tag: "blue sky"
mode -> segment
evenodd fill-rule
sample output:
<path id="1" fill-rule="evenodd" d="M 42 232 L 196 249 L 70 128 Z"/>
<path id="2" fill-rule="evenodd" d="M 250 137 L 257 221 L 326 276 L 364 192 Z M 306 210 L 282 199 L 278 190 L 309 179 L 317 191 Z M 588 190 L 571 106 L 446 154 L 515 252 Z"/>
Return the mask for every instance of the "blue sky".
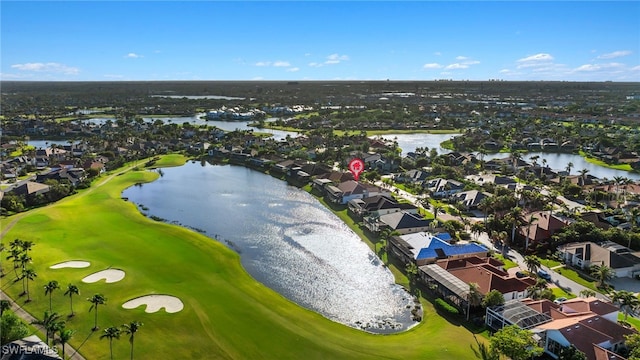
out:
<path id="1" fill-rule="evenodd" d="M 372 1 L 311 2 L 181 1 L 104 2 L 94 1 L 2 1 L 0 5 L 1 62 L 0 75 L 1 80 L 70 80 L 74 81 L 137 80 L 416 80 L 452 79 L 457 80 L 488 80 L 640 81 L 640 2 L 548 1 L 394 2 Z"/>

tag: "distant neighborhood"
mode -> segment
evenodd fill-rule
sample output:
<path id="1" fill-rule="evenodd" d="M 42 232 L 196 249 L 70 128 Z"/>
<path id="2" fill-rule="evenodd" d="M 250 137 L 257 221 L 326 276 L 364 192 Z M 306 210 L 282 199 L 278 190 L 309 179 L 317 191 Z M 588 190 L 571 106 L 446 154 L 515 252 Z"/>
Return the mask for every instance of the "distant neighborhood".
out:
<path id="1" fill-rule="evenodd" d="M 18 114 L 18 104 L 3 112 L 0 172 L 2 215 L 11 215 L 54 202 L 92 185 L 93 180 L 125 165 L 137 169 L 152 168 L 161 154 L 180 153 L 211 164 L 233 164 L 264 172 L 311 192 L 335 212 L 345 211 L 360 231 L 371 239 L 374 249 L 387 266 L 396 266 L 406 274 L 413 291 L 422 291 L 443 304 L 439 312 L 455 314 L 494 331 L 513 325 L 528 331 L 549 358 L 559 359 L 561 350 L 572 345 L 589 360 L 626 359 L 630 350 L 625 340 L 639 333 L 627 318 L 636 316 L 640 303 L 627 301 L 620 291 L 631 291 L 636 299 L 638 290 L 613 287 L 612 283 L 638 284 L 640 290 L 640 185 L 627 177 L 598 178 L 568 162 L 563 169 L 552 169 L 543 156 L 524 161 L 524 152 L 571 153 L 586 156 L 602 165 L 630 171 L 640 168 L 640 128 L 635 123 L 640 117 L 640 102 L 632 96 L 614 108 L 612 98 L 586 97 L 591 106 L 579 106 L 569 97 L 522 99 L 483 95 L 422 94 L 418 91 L 385 91 L 349 98 L 337 96 L 319 103 L 273 101 L 256 104 L 215 104 L 197 113 L 206 121 L 245 121 L 254 125 L 250 130 L 226 131 L 213 126 L 143 120 L 139 112 L 110 105 L 106 122 L 90 122 L 74 108 L 72 119 L 59 120 L 30 111 Z M 456 130 L 445 154 L 423 147 L 400 149 L 397 142 L 366 132 L 378 130 Z M 267 127 L 294 129 L 299 133 L 279 140 L 259 131 Z M 349 160 L 361 158 L 367 168 L 358 181 L 346 170 Z M 581 291 L 569 288 L 561 277 L 581 281 Z M 45 146 L 31 147 L 32 138 L 45 142 Z M 192 105 L 186 99 L 184 112 L 190 113 Z M 161 107 L 144 107 L 161 113 Z"/>

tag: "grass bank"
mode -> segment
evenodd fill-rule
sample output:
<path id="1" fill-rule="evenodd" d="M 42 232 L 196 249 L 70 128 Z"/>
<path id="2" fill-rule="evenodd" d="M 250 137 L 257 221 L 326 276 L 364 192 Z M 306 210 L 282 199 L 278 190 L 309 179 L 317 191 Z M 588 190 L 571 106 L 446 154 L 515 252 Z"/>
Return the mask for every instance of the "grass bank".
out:
<path id="1" fill-rule="evenodd" d="M 136 320 L 145 323 L 135 338 L 136 353 L 142 358 L 227 359 L 413 359 L 418 358 L 441 359 L 474 359 L 469 347 L 474 341 L 471 333 L 459 324 L 452 323 L 441 317 L 429 306 L 425 306 L 425 320 L 410 331 L 392 335 L 372 335 L 331 321 L 314 312 L 298 306 L 250 277 L 241 266 L 238 255 L 220 243 L 193 231 L 174 225 L 154 221 L 141 215 L 135 205 L 120 198 L 122 190 L 137 183 L 153 181 L 159 176 L 156 172 L 129 171 L 100 179 L 90 188 L 52 205 L 0 220 L 1 228 L 13 225 L 2 239 L 5 244 L 16 238 L 34 241 L 33 266 L 38 276 L 30 285 L 32 302 L 25 303 L 20 282 L 11 281 L 12 275 L 7 275 L 2 283 L 3 289 L 28 311 L 40 319 L 48 306 L 48 297 L 44 295 L 43 284 L 55 279 L 64 287 L 71 282 L 79 286 L 81 295 L 74 298 L 75 317 L 67 319 L 67 327 L 77 331 L 70 343 L 89 359 L 109 359 L 109 345 L 107 340 L 100 340 L 101 331 L 92 332 L 93 312 L 89 312 L 90 303 L 85 299 L 96 293 L 103 293 L 108 303 L 99 309 L 99 324 L 102 329 Z M 123 303 L 133 298 L 150 293 L 174 295 L 184 302 L 184 310 L 173 315 L 164 312 L 146 313 L 143 306 L 129 311 L 122 308 Z M 82 277 L 107 268 L 122 269 L 127 274 L 123 280 L 115 283 L 81 283 Z M 84 260 L 92 262 L 89 268 L 51 270 L 50 265 L 69 260 Z M 53 309 L 65 316 L 69 311 L 69 299 L 59 290 L 53 294 Z M 129 344 L 126 340 L 114 341 L 114 358 L 128 358 Z M 158 160 L 156 164 L 178 164 L 183 158 L 172 156 Z"/>

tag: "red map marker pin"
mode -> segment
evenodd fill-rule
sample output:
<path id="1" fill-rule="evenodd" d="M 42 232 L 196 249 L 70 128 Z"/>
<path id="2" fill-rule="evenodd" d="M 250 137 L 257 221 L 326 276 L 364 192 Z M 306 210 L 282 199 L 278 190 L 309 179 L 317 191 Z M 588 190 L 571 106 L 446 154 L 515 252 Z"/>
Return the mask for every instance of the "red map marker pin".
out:
<path id="1" fill-rule="evenodd" d="M 355 158 L 349 162 L 348 168 L 353 175 L 355 180 L 358 181 L 359 177 L 359 176 L 364 170 L 365 165 L 363 161 L 364 160 L 362 160 L 358 158 Z"/>

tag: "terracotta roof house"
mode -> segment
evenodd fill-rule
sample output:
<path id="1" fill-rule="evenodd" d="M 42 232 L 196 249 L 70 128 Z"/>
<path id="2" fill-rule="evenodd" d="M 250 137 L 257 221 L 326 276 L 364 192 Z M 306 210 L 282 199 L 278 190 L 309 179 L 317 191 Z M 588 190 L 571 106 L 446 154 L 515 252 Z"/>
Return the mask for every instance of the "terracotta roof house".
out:
<path id="1" fill-rule="evenodd" d="M 554 214 L 552 214 L 548 211 L 539 211 L 528 214 L 524 216 L 525 224 L 529 224 L 531 220 L 531 225 L 527 225 L 521 226 L 518 230 L 518 234 L 531 246 L 537 243 L 548 241 L 556 231 L 569 225 L 569 220 L 562 219 Z"/>
<path id="2" fill-rule="evenodd" d="M 598 244 L 591 242 L 576 242 L 560 246 L 558 250 L 562 255 L 566 262 L 581 268 L 586 269 L 593 265 L 604 265 L 614 270 L 616 277 L 633 277 L 640 274 L 640 254 L 631 252 L 630 248 L 611 242 L 605 242 Z"/>
<path id="3" fill-rule="evenodd" d="M 603 353 L 619 351 L 624 345 L 624 337 L 636 331 L 622 326 L 617 323 L 619 309 L 610 303 L 593 297 L 585 299 L 581 298 L 571 299 L 561 304 L 555 304 L 547 299 L 539 300 L 526 299 L 522 301 L 515 300 L 506 302 L 504 305 L 487 309 L 486 321 L 488 325 L 496 329 L 506 325 L 515 324 L 522 328 L 531 330 L 539 340 L 544 349 L 546 354 L 553 358 L 557 358 L 560 350 L 564 347 L 572 345 L 585 354 L 588 360 L 600 360 Z"/>
<path id="4" fill-rule="evenodd" d="M 480 292 L 484 295 L 492 290 L 497 290 L 502 293 L 506 300 L 517 299 L 524 299 L 527 295 L 527 290 L 531 285 L 535 284 L 535 280 L 529 277 L 519 278 L 509 274 L 503 270 L 503 263 L 496 259 L 489 257 L 486 253 L 482 256 L 474 255 L 462 258 L 450 258 L 446 260 L 439 260 L 437 264 L 459 279 L 467 283 L 474 282 L 478 284 Z"/>

